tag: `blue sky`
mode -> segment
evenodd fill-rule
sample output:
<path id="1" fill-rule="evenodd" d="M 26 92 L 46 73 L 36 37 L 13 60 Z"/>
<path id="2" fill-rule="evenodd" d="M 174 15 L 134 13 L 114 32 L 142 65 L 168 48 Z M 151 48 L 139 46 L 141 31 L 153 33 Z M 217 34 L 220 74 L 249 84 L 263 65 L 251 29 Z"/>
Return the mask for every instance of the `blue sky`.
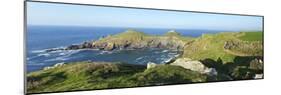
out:
<path id="1" fill-rule="evenodd" d="M 31 2 L 27 2 L 27 25 L 52 25 L 75 26 L 93 26 L 116 27 L 125 27 L 148 28 L 154 28 L 191 29 L 197 29 L 220 30 L 242 31 L 257 30 L 262 30 L 262 17 L 246 16 L 233 15 L 213 14 L 186 12 L 164 11 L 154 10 L 134 9 L 124 8 L 108 7 L 94 6 L 72 5 L 65 4 L 47 3 Z"/>

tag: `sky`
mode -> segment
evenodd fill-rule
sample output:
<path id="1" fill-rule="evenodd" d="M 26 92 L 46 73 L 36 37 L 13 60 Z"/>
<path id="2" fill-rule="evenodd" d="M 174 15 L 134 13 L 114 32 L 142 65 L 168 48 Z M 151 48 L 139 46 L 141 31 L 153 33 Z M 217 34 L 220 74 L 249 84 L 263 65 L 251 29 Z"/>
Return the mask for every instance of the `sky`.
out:
<path id="1" fill-rule="evenodd" d="M 151 28 L 186 29 L 196 29 L 219 30 L 241 31 L 262 30 L 263 24 L 262 17 L 256 16 L 245 16 L 235 15 L 213 14 L 203 13 L 187 12 L 169 11 L 157 10 L 137 9 L 127 8 L 111 7 L 95 6 L 75 5 L 65 4 L 51 3 L 29 2 L 27 4 L 27 25 L 48 25 L 71 26 L 91 26 L 114 27 L 123 27 L 146 28 Z"/>

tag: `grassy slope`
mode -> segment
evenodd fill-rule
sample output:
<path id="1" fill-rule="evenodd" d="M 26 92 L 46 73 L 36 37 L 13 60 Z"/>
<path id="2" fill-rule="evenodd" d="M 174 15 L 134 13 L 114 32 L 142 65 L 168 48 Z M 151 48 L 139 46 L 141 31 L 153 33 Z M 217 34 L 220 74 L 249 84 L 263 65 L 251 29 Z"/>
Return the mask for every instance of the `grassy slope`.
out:
<path id="1" fill-rule="evenodd" d="M 30 93 L 37 92 L 35 93 L 42 92 L 59 91 L 76 90 L 95 89 L 99 89 L 111 87 L 115 87 L 113 86 L 109 86 L 116 82 L 115 86 L 124 86 L 124 85 L 128 86 L 126 81 L 124 81 L 128 76 L 132 76 L 133 73 L 141 72 L 146 68 L 142 66 L 123 64 L 117 63 L 113 63 L 97 62 L 93 63 L 87 62 L 76 62 L 78 63 L 73 63 L 65 65 L 65 66 L 54 68 L 55 69 L 43 70 L 39 71 L 30 73 L 27 75 L 28 85 L 28 92 Z"/>
<path id="2" fill-rule="evenodd" d="M 183 57 L 186 57 L 191 58 L 197 60 L 211 59 L 216 60 L 220 58 L 223 62 L 227 63 L 228 62 L 233 62 L 234 59 L 238 56 L 245 56 L 243 55 L 250 56 L 258 56 L 256 55 L 262 56 L 262 43 L 261 38 L 262 40 L 262 35 L 260 35 L 260 32 L 242 32 L 238 33 L 224 32 L 226 33 L 209 34 L 205 34 L 195 40 L 194 41 L 194 42 L 190 44 L 185 47 Z M 224 46 L 227 41 L 231 41 L 239 43 L 238 46 L 234 47 L 230 50 L 227 51 L 224 47 Z M 259 41 L 254 41 L 254 40 L 258 40 Z M 251 36 L 256 36 L 254 37 Z"/>
<path id="3" fill-rule="evenodd" d="M 262 41 L 263 33 L 263 32 L 258 31 L 256 32 L 244 32 L 245 34 L 243 36 L 239 37 L 241 40 L 248 41 Z"/>
<path id="4" fill-rule="evenodd" d="M 185 48 L 183 57 L 188 57 L 197 60 L 210 58 L 211 59 L 216 60 L 219 58 L 226 62 L 233 61 L 233 60 L 235 56 L 224 52 L 224 48 L 223 48 L 225 41 L 230 40 L 236 39 L 235 38 L 233 35 L 233 33 L 220 33 L 218 34 L 205 34 L 201 37 L 197 39 L 191 44 L 186 47 Z"/>
<path id="5" fill-rule="evenodd" d="M 90 89 L 116 88 L 121 87 L 130 87 L 141 86 L 154 85 L 165 84 L 178 83 L 201 82 L 206 81 L 207 77 L 206 75 L 202 75 L 196 72 L 184 69 L 184 68 L 176 66 L 165 65 L 161 66 L 151 69 L 146 70 L 144 66 L 136 65 L 132 65 L 119 63 L 91 62 L 76 62 L 78 63 L 73 63 L 52 69 L 39 71 L 30 73 L 27 75 L 28 85 L 27 90 L 28 88 L 28 93 L 52 92 L 57 91 L 85 90 Z"/>

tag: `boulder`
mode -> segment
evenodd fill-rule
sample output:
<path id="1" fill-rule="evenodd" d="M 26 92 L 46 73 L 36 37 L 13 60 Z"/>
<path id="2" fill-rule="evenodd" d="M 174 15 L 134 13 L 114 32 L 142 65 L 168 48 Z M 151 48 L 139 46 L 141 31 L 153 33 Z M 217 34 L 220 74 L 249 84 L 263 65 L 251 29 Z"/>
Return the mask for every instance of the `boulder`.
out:
<path id="1" fill-rule="evenodd" d="M 249 68 L 251 69 L 258 70 L 262 70 L 263 68 L 263 61 L 260 59 L 255 59 L 251 61 L 250 64 Z"/>
<path id="2" fill-rule="evenodd" d="M 92 48 L 92 43 L 90 42 L 85 42 L 82 44 L 82 48 Z"/>
<path id="3" fill-rule="evenodd" d="M 113 43 L 107 43 L 107 44 L 104 49 L 105 50 L 109 51 L 115 49 L 115 44 Z"/>
<path id="4" fill-rule="evenodd" d="M 218 73 L 215 68 L 206 68 L 204 72 L 206 74 L 212 76 L 216 76 Z"/>
<path id="5" fill-rule="evenodd" d="M 51 67 L 47 66 L 49 67 L 44 67 L 43 70 L 47 70 L 52 69 L 55 67 Z"/>
<path id="6" fill-rule="evenodd" d="M 60 63 L 58 63 L 53 66 L 54 67 L 64 66 L 63 65 L 65 64 L 62 62 Z"/>
<path id="7" fill-rule="evenodd" d="M 60 62 L 62 63 L 58 63 L 53 66 L 48 66 L 43 68 L 43 70 L 47 70 L 55 68 L 66 65 L 63 63 L 65 62 Z"/>
<path id="8" fill-rule="evenodd" d="M 66 50 L 74 50 L 79 49 L 79 45 L 71 45 L 67 47 Z"/>
<path id="9" fill-rule="evenodd" d="M 52 48 L 50 49 L 46 49 L 45 52 L 51 52 L 55 51 L 64 50 L 64 48 Z"/>
<path id="10" fill-rule="evenodd" d="M 259 79 L 263 78 L 263 74 L 255 74 L 254 79 Z"/>
<path id="11" fill-rule="evenodd" d="M 188 58 L 179 58 L 177 59 L 172 63 L 169 65 L 174 65 L 183 67 L 183 68 L 198 72 L 204 74 L 213 75 L 217 75 L 217 71 L 213 68 L 209 68 L 207 67 L 202 63 L 201 62 L 196 60 L 192 60 Z"/>
<path id="12" fill-rule="evenodd" d="M 152 62 L 148 62 L 147 65 L 147 69 L 153 68 L 157 66 L 157 64 Z"/>

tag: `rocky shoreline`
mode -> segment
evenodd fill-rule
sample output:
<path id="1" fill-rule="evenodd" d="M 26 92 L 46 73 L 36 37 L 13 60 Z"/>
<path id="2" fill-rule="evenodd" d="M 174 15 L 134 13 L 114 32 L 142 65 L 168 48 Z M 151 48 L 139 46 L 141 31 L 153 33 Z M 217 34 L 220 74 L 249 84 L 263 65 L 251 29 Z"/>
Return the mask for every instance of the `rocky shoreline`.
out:
<path id="1" fill-rule="evenodd" d="M 69 50 L 86 49 L 94 49 L 110 51 L 114 50 L 131 49 L 136 49 L 153 48 L 160 48 L 165 49 L 178 50 L 182 50 L 184 46 L 183 44 L 173 43 L 174 42 L 169 42 L 166 40 L 160 41 L 162 40 L 150 40 L 150 41 L 134 42 L 128 41 L 124 41 L 124 43 L 122 43 L 106 42 L 92 41 L 94 42 L 84 42 L 81 44 L 75 45 L 71 45 L 65 48 L 64 50 Z"/>

